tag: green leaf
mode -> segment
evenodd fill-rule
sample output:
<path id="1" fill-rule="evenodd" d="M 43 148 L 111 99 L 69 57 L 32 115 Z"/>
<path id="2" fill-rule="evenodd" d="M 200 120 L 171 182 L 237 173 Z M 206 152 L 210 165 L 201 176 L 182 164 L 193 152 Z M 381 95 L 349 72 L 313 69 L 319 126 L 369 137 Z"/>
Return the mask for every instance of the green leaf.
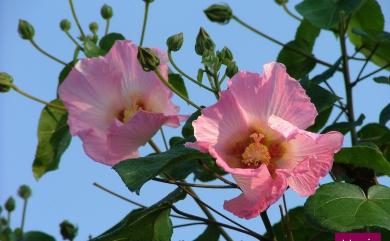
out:
<path id="1" fill-rule="evenodd" d="M 59 75 L 59 85 L 62 84 L 62 83 L 66 78 L 77 62 L 79 60 L 74 60 L 72 61 L 65 66 L 61 71 Z"/>
<path id="2" fill-rule="evenodd" d="M 311 100 L 314 104 L 317 110 L 317 112 L 321 113 L 321 112 L 329 109 L 339 98 L 339 97 L 315 83 L 314 82 L 302 80 L 300 83 L 306 91 L 306 92 L 311 99 Z"/>
<path id="3" fill-rule="evenodd" d="M 55 241 L 55 239 L 51 236 L 42 232 L 38 231 L 31 231 L 23 234 L 23 239 L 20 241 Z"/>
<path id="4" fill-rule="evenodd" d="M 172 224 L 169 217 L 170 213 L 170 208 L 173 203 L 185 198 L 185 193 L 180 189 L 176 189 L 166 197 L 157 203 L 150 207 L 146 208 L 137 209 L 131 212 L 122 220 L 117 224 L 99 236 L 90 241 L 111 241 L 115 240 L 119 241 L 170 241 L 173 231 Z"/>
<path id="5" fill-rule="evenodd" d="M 307 220 L 305 216 L 303 207 L 297 207 L 288 211 L 288 215 L 290 227 L 295 241 L 305 241 L 314 240 L 329 241 L 333 241 L 333 234 L 324 230 L 322 230 L 313 225 Z M 282 221 L 280 221 L 272 226 L 276 237 L 278 241 L 287 241 L 285 237 L 285 233 Z M 264 236 L 269 238 L 269 233 L 265 233 Z"/>
<path id="6" fill-rule="evenodd" d="M 383 125 L 387 125 L 386 124 L 390 119 L 390 104 L 389 104 L 383 108 L 380 114 L 379 123 Z"/>
<path id="7" fill-rule="evenodd" d="M 340 12 L 344 12 L 347 16 L 351 14 L 358 9 L 362 2 L 362 0 L 309 0 L 305 0 L 297 5 L 296 4 L 296 9 L 304 18 L 309 20 L 312 24 L 319 28 L 328 29 L 337 28 L 340 20 Z"/>
<path id="8" fill-rule="evenodd" d="M 311 81 L 315 83 L 319 84 L 325 81 L 326 81 L 332 77 L 338 69 L 342 60 L 342 58 L 339 58 L 333 65 L 322 73 L 312 78 Z"/>
<path id="9" fill-rule="evenodd" d="M 174 165 L 180 162 L 190 161 L 194 161 L 198 159 L 208 158 L 208 154 L 202 153 L 196 150 L 188 148 L 182 147 L 176 147 L 178 148 L 173 148 L 165 152 L 138 158 L 126 160 L 119 163 L 113 167 L 114 169 L 120 176 L 130 191 L 139 193 L 141 187 L 148 181 L 156 176 L 160 173 L 166 168 L 170 165 Z"/>
<path id="10" fill-rule="evenodd" d="M 360 129 L 357 134 L 360 140 L 360 141 L 367 142 L 372 142 L 378 145 L 379 146 L 383 144 L 388 143 L 390 142 L 390 129 L 383 125 L 381 125 L 377 123 L 369 123 Z"/>
<path id="11" fill-rule="evenodd" d="M 213 225 L 208 225 L 208 226 L 205 231 L 194 240 L 195 241 L 218 241 L 220 236 L 220 232 L 217 226 Z"/>
<path id="12" fill-rule="evenodd" d="M 122 34 L 116 33 L 111 33 L 109 34 L 104 36 L 99 42 L 99 46 L 104 52 L 105 53 L 109 52 L 109 51 L 114 44 L 117 40 L 125 40 L 125 38 Z"/>
<path id="13" fill-rule="evenodd" d="M 168 80 L 169 84 L 177 91 L 187 98 L 188 98 L 188 93 L 183 79 L 180 74 L 177 74 L 169 73 Z"/>
<path id="14" fill-rule="evenodd" d="M 96 57 L 100 56 L 104 54 L 104 51 L 97 46 L 94 42 L 88 39 L 84 42 L 84 54 L 89 58 Z"/>
<path id="15" fill-rule="evenodd" d="M 194 136 L 194 130 L 192 124 L 192 122 L 198 118 L 201 114 L 201 111 L 199 110 L 197 110 L 188 118 L 184 125 L 182 130 L 182 134 L 184 138 L 188 138 L 192 136 Z"/>
<path id="16" fill-rule="evenodd" d="M 334 158 L 336 163 L 351 164 L 355 166 L 369 168 L 379 173 L 383 173 L 390 176 L 390 163 L 386 160 L 381 152 L 377 149 L 372 147 L 366 146 L 353 146 L 355 147 L 342 148 L 339 152 L 335 154 Z"/>
<path id="17" fill-rule="evenodd" d="M 338 182 L 322 185 L 313 196 L 309 197 L 305 204 L 305 212 L 311 220 L 322 227 L 330 230 L 343 232 L 368 227 L 381 227 L 390 230 L 390 189 L 381 185 L 376 185 L 369 188 L 367 197 L 361 188 L 355 185 Z"/>
<path id="18" fill-rule="evenodd" d="M 358 10 L 352 17 L 349 23 L 348 28 L 348 36 L 350 40 L 355 46 L 358 50 L 363 45 L 365 46 L 360 50 L 367 58 L 373 50 L 377 47 L 375 53 L 370 60 L 376 64 L 381 67 L 389 63 L 390 63 L 390 52 L 389 33 L 383 32 L 384 28 L 384 17 L 380 6 L 376 0 L 366 0 Z"/>
<path id="19" fill-rule="evenodd" d="M 299 79 L 311 71 L 315 66 L 316 62 L 311 58 L 307 57 L 293 50 L 301 51 L 307 55 L 312 57 L 312 52 L 315 41 L 319 34 L 321 30 L 315 27 L 306 20 L 303 20 L 298 28 L 296 33 L 295 40 L 291 41 L 284 46 L 278 56 L 277 61 L 285 64 L 288 72 L 293 78 Z"/>
<path id="20" fill-rule="evenodd" d="M 43 110 L 40 117 L 38 129 L 38 145 L 36 151 L 35 158 L 33 164 L 33 172 L 36 179 L 40 178 L 46 173 L 53 170 L 57 169 L 62 155 L 69 145 L 71 140 L 71 135 L 70 135 L 67 123 L 67 113 L 65 110 L 61 110 L 51 107 L 46 106 Z M 60 106 L 64 106 L 60 100 L 55 100 L 50 103 Z"/>
<path id="21" fill-rule="evenodd" d="M 388 77 L 383 76 L 379 77 L 376 77 L 372 79 L 377 83 L 387 84 L 390 85 L 390 76 Z"/>
<path id="22" fill-rule="evenodd" d="M 322 132 L 323 133 L 325 133 L 331 131 L 338 131 L 345 135 L 346 134 L 354 128 L 358 126 L 362 125 L 364 118 L 365 120 L 365 115 L 363 114 L 361 114 L 357 120 L 353 123 L 347 122 L 341 122 L 335 123 L 325 128 Z"/>

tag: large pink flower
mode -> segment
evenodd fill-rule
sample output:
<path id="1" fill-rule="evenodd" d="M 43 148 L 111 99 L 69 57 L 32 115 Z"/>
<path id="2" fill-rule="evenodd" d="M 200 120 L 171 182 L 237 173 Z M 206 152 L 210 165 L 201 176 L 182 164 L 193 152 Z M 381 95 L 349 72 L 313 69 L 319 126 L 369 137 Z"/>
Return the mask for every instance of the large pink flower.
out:
<path id="1" fill-rule="evenodd" d="M 59 95 L 69 112 L 68 124 L 72 135 L 78 135 L 82 140 L 85 151 L 93 160 L 109 165 L 113 165 L 122 160 L 138 156 L 138 148 L 146 143 L 159 129 L 164 124 L 178 127 L 181 117 L 177 115 L 179 108 L 171 103 L 172 94 L 160 81 L 153 72 L 144 72 L 137 60 L 137 46 L 129 41 L 117 41 L 106 56 L 82 60 L 77 63 L 59 89 Z M 159 69 L 166 78 L 168 69 L 165 56 L 160 53 L 161 64 Z"/>
<path id="2" fill-rule="evenodd" d="M 304 130 L 314 123 L 317 113 L 315 108 L 299 83 L 287 74 L 284 65 L 277 63 L 265 64 L 263 75 L 247 72 L 239 72 L 228 82 L 229 88 L 221 94 L 221 99 L 214 105 L 202 110 L 202 115 L 193 123 L 195 136 L 197 141 L 186 145 L 211 154 L 215 158 L 218 165 L 231 174 L 242 191 L 241 195 L 229 201 L 225 201 L 224 208 L 238 216 L 249 219 L 255 217 L 265 210 L 283 194 L 288 186 L 303 196 L 307 196 L 314 193 L 320 179 L 325 176 L 332 167 L 333 155 L 342 147 L 343 135 L 337 132 L 331 132 L 324 134 L 311 133 Z"/>

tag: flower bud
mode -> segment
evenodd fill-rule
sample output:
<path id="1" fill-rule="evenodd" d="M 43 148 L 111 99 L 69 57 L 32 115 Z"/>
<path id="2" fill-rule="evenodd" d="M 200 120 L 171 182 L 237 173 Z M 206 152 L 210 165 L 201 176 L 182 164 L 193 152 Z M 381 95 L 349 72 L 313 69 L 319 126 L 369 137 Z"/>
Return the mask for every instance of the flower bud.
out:
<path id="1" fill-rule="evenodd" d="M 60 26 L 61 30 L 65 32 L 69 31 L 71 27 L 71 22 L 67 19 L 63 19 L 62 21 L 61 19 Z"/>
<path id="2" fill-rule="evenodd" d="M 113 14 L 113 12 L 112 7 L 106 4 L 104 4 L 101 9 L 101 15 L 103 19 L 108 20 L 112 18 Z"/>
<path id="3" fill-rule="evenodd" d="M 280 5 L 286 4 L 288 1 L 289 0 L 275 0 L 276 3 Z"/>
<path id="4" fill-rule="evenodd" d="M 182 46 L 184 40 L 183 37 L 183 33 L 180 33 L 173 35 L 168 38 L 166 42 L 166 43 L 168 47 L 168 51 L 175 51 L 175 52 L 179 50 Z"/>
<path id="5" fill-rule="evenodd" d="M 14 234 L 16 238 L 16 240 L 22 240 L 23 238 L 23 232 L 21 228 L 17 228 L 14 230 Z"/>
<path id="6" fill-rule="evenodd" d="M 73 241 L 76 236 L 78 231 L 78 228 L 74 225 L 68 221 L 66 220 L 64 220 L 60 225 L 60 232 L 63 238 L 63 240 L 69 240 Z"/>
<path id="7" fill-rule="evenodd" d="M 13 77 L 8 74 L 4 72 L 0 72 L 0 93 L 2 92 L 4 93 L 10 91 L 11 87 L 10 85 L 13 83 Z"/>
<path id="8" fill-rule="evenodd" d="M 0 218 L 0 227 L 6 227 L 8 223 L 6 219 L 4 218 Z"/>
<path id="9" fill-rule="evenodd" d="M 28 40 L 32 40 L 34 37 L 35 32 L 34 28 L 31 24 L 24 20 L 19 20 L 18 31 L 19 34 L 22 39 Z"/>
<path id="10" fill-rule="evenodd" d="M 160 63 L 160 61 L 159 59 L 152 49 L 148 48 L 146 48 L 138 47 L 138 51 L 137 58 L 144 71 L 146 71 L 147 72 L 156 70 Z"/>
<path id="11" fill-rule="evenodd" d="M 18 190 L 18 194 L 22 199 L 26 200 L 31 197 L 32 192 L 29 186 L 25 185 L 21 185 Z"/>
<path id="12" fill-rule="evenodd" d="M 142 0 L 145 2 L 150 3 L 154 1 L 155 0 Z"/>
<path id="13" fill-rule="evenodd" d="M 236 61 L 232 61 L 227 65 L 225 73 L 227 77 L 228 76 L 230 78 L 232 78 L 238 71 L 238 67 L 235 62 Z"/>
<path id="14" fill-rule="evenodd" d="M 4 206 L 7 211 L 10 212 L 14 211 L 15 209 L 15 201 L 13 197 L 9 197 L 6 202 Z"/>
<path id="15" fill-rule="evenodd" d="M 219 52 L 217 52 L 217 55 L 219 59 L 224 65 L 228 65 L 233 59 L 233 55 L 229 48 L 225 47 Z"/>
<path id="16" fill-rule="evenodd" d="M 204 12 L 209 20 L 213 22 L 216 22 L 222 24 L 227 24 L 233 16 L 231 8 L 228 5 L 224 4 L 213 4 L 205 10 L 204 11 Z"/>
<path id="17" fill-rule="evenodd" d="M 198 55 L 202 56 L 205 51 L 208 50 L 213 51 L 215 47 L 215 45 L 213 41 L 203 27 L 201 27 L 197 36 L 196 41 L 195 50 Z"/>
<path id="18" fill-rule="evenodd" d="M 97 30 L 98 32 L 99 27 L 97 23 L 95 22 L 93 22 L 89 24 L 89 28 L 92 33 L 96 34 Z"/>

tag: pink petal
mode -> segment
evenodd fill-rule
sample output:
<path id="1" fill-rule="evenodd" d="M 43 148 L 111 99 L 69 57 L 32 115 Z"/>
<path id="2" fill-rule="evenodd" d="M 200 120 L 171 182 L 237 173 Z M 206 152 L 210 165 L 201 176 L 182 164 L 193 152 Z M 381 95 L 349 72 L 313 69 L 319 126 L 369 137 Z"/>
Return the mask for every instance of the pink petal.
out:
<path id="1" fill-rule="evenodd" d="M 279 199 L 287 188 L 286 177 L 281 173 L 276 172 L 272 177 L 265 165 L 261 165 L 259 174 L 256 177 L 243 175 L 233 174 L 233 176 L 242 190 L 244 192 L 237 197 L 224 203 L 224 208 L 239 217 L 248 219 L 256 217 L 262 212 Z"/>
<path id="2" fill-rule="evenodd" d="M 135 94 L 140 96 L 146 105 L 145 107 L 148 111 L 169 114 L 173 115 L 178 113 L 179 107 L 172 104 L 170 100 L 172 96 L 172 92 L 161 83 L 161 81 L 154 72 L 145 72 L 142 68 L 137 59 L 138 47 L 130 41 L 125 40 L 123 41 L 117 41 L 106 56 L 107 62 L 119 69 L 122 74 L 122 93 L 125 99 L 131 97 L 131 94 Z M 159 69 L 163 76 L 167 79 L 168 73 L 167 59 L 164 53 L 158 50 L 155 50 L 160 58 L 160 64 Z"/>
<path id="3" fill-rule="evenodd" d="M 215 104 L 202 110 L 202 115 L 198 119 L 193 122 L 194 134 L 197 140 L 196 145 L 202 150 L 208 149 L 209 147 L 220 143 L 224 144 L 241 135 L 245 135 L 245 133 L 249 131 L 248 124 L 242 111 L 237 104 L 237 102 L 229 92 L 226 91 L 221 94 L 220 100 Z M 219 147 L 223 149 L 223 146 Z"/>
<path id="4" fill-rule="evenodd" d="M 106 134 L 98 131 L 94 129 L 90 129 L 79 132 L 79 136 L 83 142 L 83 147 L 87 155 L 94 160 L 101 163 L 112 166 L 116 163 L 115 155 L 112 152 L 107 143 L 107 138 Z M 133 158 L 138 157 L 138 152 L 137 150 L 129 152 L 127 156 L 128 158 L 132 157 Z"/>
<path id="5" fill-rule="evenodd" d="M 264 75 L 259 75 L 255 73 L 245 72 L 241 72 L 235 75 L 229 82 L 229 89 L 233 94 L 246 113 L 254 120 L 266 122 L 271 115 L 276 115 L 288 121 L 301 129 L 305 129 L 314 123 L 317 112 L 314 106 L 310 101 L 310 98 L 306 95 L 304 90 L 298 82 L 287 74 L 285 67 L 279 63 L 270 63 L 263 66 Z"/>
<path id="6" fill-rule="evenodd" d="M 288 179 L 288 183 L 291 188 L 300 194 L 304 196 L 312 195 L 315 191 L 320 179 L 327 175 L 332 167 L 334 153 L 338 152 L 341 148 L 343 143 L 343 135 L 338 132 L 329 132 L 325 134 L 316 134 L 302 131 L 289 141 L 292 149 L 292 160 L 299 163 L 292 171 L 291 175 Z"/>
<path id="7" fill-rule="evenodd" d="M 161 113 L 151 113 L 153 112 L 138 111 L 126 124 L 118 125 L 113 125 L 108 136 L 107 144 L 108 148 L 112 154 L 111 155 L 110 165 L 114 165 L 119 162 L 126 159 L 133 157 L 133 153 L 137 151 L 138 148 L 148 142 L 155 134 L 160 128 L 164 124 L 170 123 L 173 124 L 179 124 L 179 116 L 167 116 Z"/>
<path id="8" fill-rule="evenodd" d="M 86 59 L 79 61 L 59 88 L 59 96 L 68 110 L 69 115 L 68 121 L 72 135 L 76 135 L 81 131 L 91 128 L 95 128 L 104 132 L 108 129 L 114 119 L 116 114 L 122 107 L 122 101 L 119 94 L 121 87 L 121 78 L 120 73 L 116 69 L 109 66 L 103 58 L 95 58 L 91 59 Z"/>

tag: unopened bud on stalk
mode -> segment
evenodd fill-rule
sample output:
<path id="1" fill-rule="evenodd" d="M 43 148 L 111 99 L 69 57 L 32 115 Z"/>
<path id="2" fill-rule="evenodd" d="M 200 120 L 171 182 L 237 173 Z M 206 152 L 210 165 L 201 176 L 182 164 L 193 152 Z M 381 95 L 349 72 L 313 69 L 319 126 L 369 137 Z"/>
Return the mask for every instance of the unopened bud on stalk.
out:
<path id="1" fill-rule="evenodd" d="M 10 91 L 11 87 L 10 85 L 13 83 L 13 77 L 8 74 L 4 72 L 0 72 L 0 93 L 2 92 L 4 93 Z"/>
<path id="2" fill-rule="evenodd" d="M 183 33 L 179 33 L 174 35 L 173 35 L 168 38 L 166 43 L 168 47 L 168 51 L 175 51 L 175 52 L 179 50 L 182 46 L 184 40 L 183 35 Z"/>
<path id="3" fill-rule="evenodd" d="M 143 69 L 143 70 L 147 72 L 156 70 L 160 63 L 160 61 L 159 59 L 152 49 L 148 48 L 138 47 L 138 51 L 137 58 Z"/>
<path id="4" fill-rule="evenodd" d="M 235 62 L 236 61 L 232 61 L 227 65 L 225 73 L 227 77 L 228 76 L 230 78 L 232 78 L 238 71 L 238 67 Z"/>
<path id="5" fill-rule="evenodd" d="M 286 4 L 288 1 L 289 0 L 275 0 L 276 3 L 280 5 Z"/>
<path id="6" fill-rule="evenodd" d="M 89 24 L 89 28 L 92 33 L 96 34 L 99 28 L 98 24 L 95 22 L 93 22 Z"/>
<path id="7" fill-rule="evenodd" d="M 222 24 L 227 24 L 233 16 L 231 8 L 228 5 L 224 4 L 213 4 L 205 10 L 204 11 L 204 12 L 209 20 L 213 22 L 216 22 Z"/>
<path id="8" fill-rule="evenodd" d="M 34 37 L 35 31 L 33 26 L 28 22 L 24 20 L 19 20 L 18 28 L 18 32 L 21 38 L 27 40 L 32 40 Z"/>
<path id="9" fill-rule="evenodd" d="M 15 209 L 15 199 L 13 197 L 9 197 L 6 202 L 4 206 L 7 211 L 10 212 L 14 211 Z"/>
<path id="10" fill-rule="evenodd" d="M 112 7 L 106 4 L 104 4 L 101 9 L 101 15 L 103 19 L 108 20 L 112 18 L 113 14 L 113 12 Z"/>
<path id="11" fill-rule="evenodd" d="M 201 27 L 197 36 L 196 41 L 195 50 L 198 55 L 202 56 L 205 51 L 208 50 L 213 51 L 215 47 L 215 45 L 213 41 L 203 27 Z"/>
<path id="12" fill-rule="evenodd" d="M 74 225 L 68 221 L 66 220 L 64 220 L 60 225 L 60 232 L 63 238 L 63 240 L 69 240 L 73 241 L 76 236 L 78 231 L 78 228 Z"/>
<path id="13" fill-rule="evenodd" d="M 145 2 L 150 3 L 154 1 L 155 0 L 142 0 Z"/>
<path id="14" fill-rule="evenodd" d="M 62 21 L 61 19 L 60 26 L 61 30 L 65 32 L 69 31 L 71 27 L 71 22 L 67 19 L 63 19 Z"/>
<path id="15" fill-rule="evenodd" d="M 31 197 L 32 192 L 30 187 L 26 185 L 21 185 L 18 190 L 18 194 L 22 199 L 26 200 Z"/>
<path id="16" fill-rule="evenodd" d="M 219 59 L 223 64 L 228 65 L 233 59 L 233 55 L 229 48 L 225 47 L 221 50 L 222 51 L 217 52 L 217 55 Z"/>

